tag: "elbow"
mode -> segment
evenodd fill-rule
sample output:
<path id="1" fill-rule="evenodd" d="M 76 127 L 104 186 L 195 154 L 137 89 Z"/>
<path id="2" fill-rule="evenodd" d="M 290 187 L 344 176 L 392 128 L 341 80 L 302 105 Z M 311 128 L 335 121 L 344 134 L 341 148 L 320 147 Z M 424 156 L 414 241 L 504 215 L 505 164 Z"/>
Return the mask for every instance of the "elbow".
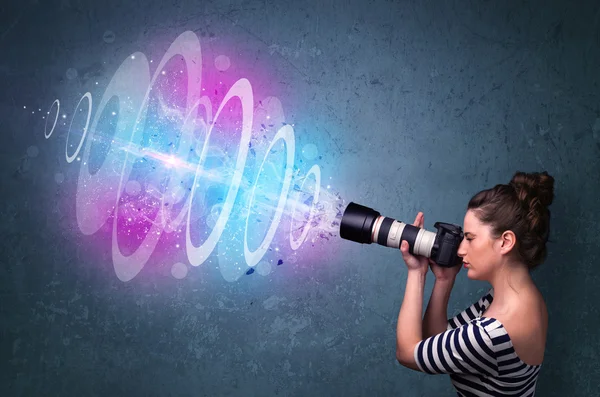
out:
<path id="1" fill-rule="evenodd" d="M 397 348 L 396 351 L 396 359 L 401 365 L 405 366 L 407 363 L 408 362 L 406 353 L 401 350 L 402 349 Z"/>
<path id="2" fill-rule="evenodd" d="M 412 369 L 412 370 L 421 372 L 422 371 L 416 362 L 411 352 L 404 352 L 397 349 L 396 354 L 396 358 L 399 364 L 407 368 Z"/>
<path id="3" fill-rule="evenodd" d="M 413 343 L 415 344 L 410 344 L 410 347 L 402 347 L 397 344 L 396 351 L 396 360 L 402 365 L 410 368 L 414 368 L 415 359 L 414 355 L 416 347 L 417 347 L 417 343 Z"/>

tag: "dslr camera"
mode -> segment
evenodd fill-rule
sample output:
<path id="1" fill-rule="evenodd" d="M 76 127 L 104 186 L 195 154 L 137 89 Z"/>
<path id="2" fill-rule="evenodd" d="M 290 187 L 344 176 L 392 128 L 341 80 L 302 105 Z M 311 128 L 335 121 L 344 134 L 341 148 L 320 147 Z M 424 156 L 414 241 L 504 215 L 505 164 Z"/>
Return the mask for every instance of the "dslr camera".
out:
<path id="1" fill-rule="evenodd" d="M 436 222 L 434 226 L 438 232 L 429 231 L 388 217 L 381 216 L 379 212 L 367 207 L 351 202 L 346 208 L 343 214 L 340 225 L 340 238 L 364 244 L 376 243 L 383 246 L 400 249 L 401 241 L 406 240 L 409 245 L 409 252 L 413 255 L 420 255 L 431 259 L 443 267 L 451 267 L 461 265 L 462 259 L 456 254 L 464 236 L 462 228 L 455 224 Z"/>

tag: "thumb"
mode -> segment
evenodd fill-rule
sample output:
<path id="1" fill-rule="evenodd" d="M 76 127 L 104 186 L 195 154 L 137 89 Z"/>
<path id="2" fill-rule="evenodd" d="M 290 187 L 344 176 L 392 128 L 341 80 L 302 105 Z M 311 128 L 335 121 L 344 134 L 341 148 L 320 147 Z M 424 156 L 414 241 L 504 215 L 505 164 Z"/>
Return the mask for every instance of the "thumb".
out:
<path id="1" fill-rule="evenodd" d="M 407 241 L 406 240 L 402 240 L 401 245 L 401 251 L 405 253 L 408 251 L 409 245 Z"/>

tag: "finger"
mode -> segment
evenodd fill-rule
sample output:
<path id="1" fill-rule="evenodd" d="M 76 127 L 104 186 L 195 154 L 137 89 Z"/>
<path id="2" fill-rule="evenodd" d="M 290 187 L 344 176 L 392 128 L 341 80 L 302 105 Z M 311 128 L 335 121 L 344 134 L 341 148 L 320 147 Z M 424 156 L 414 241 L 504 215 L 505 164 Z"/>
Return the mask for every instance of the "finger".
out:
<path id="1" fill-rule="evenodd" d="M 422 228 L 424 224 L 424 215 L 422 212 L 418 212 L 418 213 L 413 224 L 413 226 L 417 226 L 416 227 Z"/>
<path id="2" fill-rule="evenodd" d="M 409 243 L 405 240 L 403 240 L 401 244 L 401 245 L 400 249 L 403 255 L 403 257 L 407 258 L 412 256 L 409 252 Z"/>
<path id="3" fill-rule="evenodd" d="M 421 211 L 420 214 L 419 227 L 422 228 L 424 227 L 424 215 Z"/>
<path id="4" fill-rule="evenodd" d="M 420 211 L 416 216 L 414 222 L 413 221 L 413 226 L 419 227 L 417 226 L 419 226 L 420 218 L 420 213 L 421 215 Z"/>
<path id="5" fill-rule="evenodd" d="M 402 240 L 400 248 L 401 251 L 404 255 L 408 250 L 408 242 L 407 244 L 406 240 Z"/>

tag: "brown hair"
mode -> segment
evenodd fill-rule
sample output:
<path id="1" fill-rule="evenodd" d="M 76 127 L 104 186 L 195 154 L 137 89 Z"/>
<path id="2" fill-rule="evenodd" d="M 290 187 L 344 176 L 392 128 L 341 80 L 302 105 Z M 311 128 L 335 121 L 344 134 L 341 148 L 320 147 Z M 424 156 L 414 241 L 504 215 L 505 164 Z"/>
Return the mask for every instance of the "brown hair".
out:
<path id="1" fill-rule="evenodd" d="M 530 270 L 543 263 L 546 257 L 546 243 L 549 237 L 550 213 L 549 207 L 554 199 L 554 178 L 544 171 L 533 173 L 516 172 L 509 184 L 499 184 L 489 189 L 481 191 L 472 197 L 467 208 L 473 211 L 482 223 L 490 225 L 492 229 L 492 236 L 496 238 L 500 237 L 504 231 L 510 230 L 515 234 L 517 241 L 516 245 L 519 257 L 527 265 Z"/>

